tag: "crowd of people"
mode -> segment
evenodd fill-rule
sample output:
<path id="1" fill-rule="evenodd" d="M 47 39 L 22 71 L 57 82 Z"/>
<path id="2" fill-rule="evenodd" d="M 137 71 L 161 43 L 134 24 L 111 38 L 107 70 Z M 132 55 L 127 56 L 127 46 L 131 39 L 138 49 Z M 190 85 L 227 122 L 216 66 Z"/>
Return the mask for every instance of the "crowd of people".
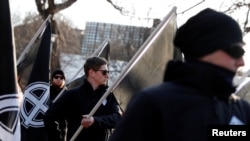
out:
<path id="1" fill-rule="evenodd" d="M 150 141 L 154 140 L 167 141 L 204 141 L 208 140 L 212 133 L 211 128 L 220 125 L 224 127 L 232 125 L 250 125 L 250 106 L 248 102 L 234 94 L 236 87 L 233 83 L 233 79 L 239 67 L 244 65 L 243 56 L 245 52 L 243 48 L 245 44 L 243 40 L 243 35 L 239 24 L 231 17 L 223 13 L 208 8 L 201 11 L 192 17 L 184 24 L 177 29 L 173 42 L 174 46 L 180 49 L 184 56 L 184 61 L 176 60 L 172 60 L 167 63 L 163 83 L 156 86 L 142 89 L 134 94 L 123 116 L 119 111 L 119 105 L 113 93 L 110 93 L 98 109 L 93 115 L 89 115 L 90 112 L 101 98 L 108 88 L 107 82 L 109 78 L 108 62 L 104 58 L 98 57 L 89 57 L 84 64 L 84 71 L 85 75 L 83 84 L 77 87 L 66 90 L 57 100 L 53 101 L 65 87 L 65 76 L 62 70 L 57 70 L 52 74 L 50 92 L 50 106 L 45 114 L 44 119 L 45 126 L 48 132 L 49 141 L 68 141 L 73 137 L 79 126 L 84 127 L 74 141 Z"/>

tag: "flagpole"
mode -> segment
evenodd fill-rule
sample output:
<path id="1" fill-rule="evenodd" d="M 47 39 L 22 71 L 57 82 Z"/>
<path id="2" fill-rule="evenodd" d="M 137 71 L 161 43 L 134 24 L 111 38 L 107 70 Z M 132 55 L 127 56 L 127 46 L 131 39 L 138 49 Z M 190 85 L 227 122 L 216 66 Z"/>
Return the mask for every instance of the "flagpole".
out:
<path id="1" fill-rule="evenodd" d="M 250 69 L 245 73 L 243 74 L 239 80 L 235 82 L 235 85 L 238 86 L 247 78 L 245 77 L 248 77 L 250 73 Z"/>
<path id="2" fill-rule="evenodd" d="M 129 72 L 133 67 L 139 60 L 148 49 L 153 43 L 156 38 L 160 33 L 160 32 L 164 30 L 164 28 L 169 22 L 172 17 L 176 12 L 176 7 L 174 7 L 165 18 L 157 27 L 144 43 L 141 48 L 140 48 L 129 62 L 127 65 L 128 67 L 125 68 L 118 77 L 115 81 L 112 86 L 108 88 L 108 89 L 100 99 L 92 110 L 90 111 L 89 116 L 90 117 L 94 115 L 94 114 L 101 105 L 102 103 L 106 98 L 118 85 Z M 80 133 L 84 126 L 80 125 L 76 132 L 74 134 L 71 138 L 70 141 L 74 141 L 76 138 Z"/>
<path id="3" fill-rule="evenodd" d="M 34 43 L 35 41 L 41 33 L 43 30 L 44 32 L 44 30 L 46 26 L 47 21 L 50 20 L 51 16 L 50 14 L 45 20 L 37 31 L 28 44 L 25 48 L 23 52 L 21 54 L 17 61 L 17 65 L 22 61 L 25 55 L 29 50 Z"/>

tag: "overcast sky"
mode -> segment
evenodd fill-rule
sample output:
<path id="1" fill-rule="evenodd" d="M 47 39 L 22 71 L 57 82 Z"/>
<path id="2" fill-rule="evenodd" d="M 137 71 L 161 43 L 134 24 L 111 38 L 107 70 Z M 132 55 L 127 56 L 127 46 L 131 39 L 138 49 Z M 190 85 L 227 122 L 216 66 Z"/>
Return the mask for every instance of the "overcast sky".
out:
<path id="1" fill-rule="evenodd" d="M 142 0 L 119 0 L 120 4 L 125 7 L 124 11 L 134 11 L 135 15 L 132 12 L 128 13 L 128 16 L 123 15 L 117 10 L 112 7 L 112 5 L 105 0 L 77 0 L 73 5 L 66 9 L 60 12 L 65 16 L 72 21 L 73 24 L 79 28 L 84 29 L 86 21 L 92 21 L 113 23 L 134 25 L 143 26 L 151 26 L 152 22 L 147 22 L 147 20 L 141 20 L 149 17 L 150 19 L 154 18 L 158 18 L 163 19 L 167 14 L 173 7 L 173 6 L 177 6 L 177 13 L 179 13 L 202 1 L 203 0 Z M 17 13 L 23 16 L 30 11 L 37 12 L 35 2 L 35 0 L 10 0 L 10 4 L 12 13 Z M 192 15 L 197 12 L 206 7 L 212 7 L 217 9 L 221 4 L 221 0 L 217 0 L 215 5 L 213 0 L 207 0 L 195 8 L 184 14 L 178 14 L 178 20 L 181 19 L 179 23 L 184 21 Z M 118 0 L 112 0 L 115 2 Z"/>
<path id="2" fill-rule="evenodd" d="M 105 0 L 79 0 L 70 7 L 60 12 L 61 13 L 70 20 L 72 21 L 73 25 L 84 30 L 86 21 L 92 21 L 112 23 L 119 24 L 133 25 L 144 26 L 151 26 L 152 23 L 144 20 L 139 20 L 138 21 L 138 17 L 145 18 L 160 18 L 160 19 L 164 18 L 173 7 L 173 6 L 177 6 L 177 14 L 178 12 L 177 19 L 178 17 L 177 24 L 179 25 L 183 24 L 190 16 L 192 16 L 201 10 L 208 7 L 220 10 L 226 7 L 231 4 L 228 0 L 205 0 L 205 2 L 183 14 L 178 14 L 204 0 L 119 0 L 120 3 L 125 7 L 125 11 L 128 10 L 130 11 L 133 10 L 135 11 L 136 15 L 129 13 L 130 16 L 121 15 L 119 11 L 113 8 L 110 3 Z M 23 16 L 30 11 L 37 12 L 36 9 L 35 0 L 10 0 L 11 13 L 17 13 Z M 244 70 L 250 69 L 250 52 L 247 51 L 245 56 L 246 64 Z M 243 16 L 234 15 L 234 18 L 240 23 L 242 22 L 238 20 Z M 246 50 L 250 49 L 249 43 L 246 44 Z M 250 35 L 248 35 L 246 40 L 246 42 L 250 41 Z M 132 15 L 137 18 L 131 18 L 131 14 Z M 114 3 L 118 0 L 113 0 Z M 153 8 L 150 10 L 148 9 Z"/>

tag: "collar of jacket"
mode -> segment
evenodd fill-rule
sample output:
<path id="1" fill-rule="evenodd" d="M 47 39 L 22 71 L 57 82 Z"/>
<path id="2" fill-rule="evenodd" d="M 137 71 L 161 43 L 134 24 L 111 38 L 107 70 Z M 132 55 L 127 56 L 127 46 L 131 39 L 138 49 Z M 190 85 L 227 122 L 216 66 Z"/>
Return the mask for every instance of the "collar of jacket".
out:
<path id="1" fill-rule="evenodd" d="M 90 92 L 96 92 L 103 91 L 107 91 L 105 90 L 109 87 L 106 85 L 100 85 L 95 91 L 93 88 L 86 78 L 84 78 L 84 81 L 82 87 L 83 85 L 84 89 Z"/>
<path id="2" fill-rule="evenodd" d="M 61 88 L 57 87 L 53 85 L 50 86 L 50 91 L 55 93 L 59 93 L 62 89 L 65 89 L 63 88 L 67 86 L 65 86 Z"/>
<path id="3" fill-rule="evenodd" d="M 215 65 L 213 65 L 209 63 L 199 61 L 193 62 L 170 61 L 169 61 L 166 68 L 167 68 L 164 75 L 164 82 L 173 82 L 203 90 L 204 92 L 208 92 L 209 95 L 215 96 L 223 98 L 228 98 L 236 89 L 234 85 L 233 84 L 233 80 L 235 73 L 231 71 Z"/>

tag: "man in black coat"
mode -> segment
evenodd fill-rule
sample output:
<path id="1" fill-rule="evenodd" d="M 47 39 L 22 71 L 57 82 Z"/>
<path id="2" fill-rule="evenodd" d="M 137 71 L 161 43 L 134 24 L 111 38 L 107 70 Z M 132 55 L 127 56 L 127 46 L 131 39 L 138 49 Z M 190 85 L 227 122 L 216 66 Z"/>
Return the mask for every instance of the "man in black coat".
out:
<path id="1" fill-rule="evenodd" d="M 101 98 L 108 88 L 107 83 L 109 77 L 109 73 L 107 65 L 107 61 L 103 58 L 99 57 L 91 57 L 86 60 L 84 66 L 84 70 L 86 78 L 81 86 L 71 89 L 67 91 L 57 100 L 51 106 L 46 113 L 44 120 L 46 128 L 52 132 L 56 132 L 56 124 L 53 122 L 59 119 L 65 119 L 67 122 L 67 129 L 68 127 L 67 136 L 67 140 L 70 140 L 80 126 L 84 126 L 82 130 L 76 138 L 75 141 L 106 141 L 110 130 L 115 127 L 116 123 L 120 120 L 121 116 L 119 112 L 119 106 L 117 101 L 112 93 L 110 94 L 103 100 L 101 105 L 94 114 L 93 116 L 88 115 L 90 112 Z"/>
<path id="2" fill-rule="evenodd" d="M 65 83 L 65 76 L 63 71 L 59 69 L 58 69 L 54 71 L 51 76 L 50 94 L 50 98 L 49 100 L 50 104 L 48 105 L 52 105 L 55 100 L 61 95 L 61 91 L 63 91 L 67 89 Z M 57 125 L 57 132 L 50 132 L 50 130 L 48 130 L 48 136 L 49 140 L 58 141 L 66 141 L 66 124 L 67 124 L 65 120 L 63 119 L 61 120 L 55 121 L 55 122 Z"/>
<path id="3" fill-rule="evenodd" d="M 178 29 L 174 41 L 174 45 L 180 49 L 184 55 L 186 61 L 171 61 L 167 63 L 164 79 L 164 83 L 150 88 L 146 88 L 134 95 L 115 131 L 111 136 L 109 141 L 206 141 L 212 139 L 218 135 L 243 137 L 250 133 L 243 127 L 240 132 L 231 125 L 250 125 L 250 108 L 249 103 L 232 94 L 236 91 L 235 86 L 233 84 L 233 79 L 238 68 L 244 65 L 243 55 L 244 51 L 242 47 L 244 44 L 241 30 L 237 22 L 227 15 L 211 9 L 205 9 L 194 16 Z M 237 135 L 229 134 L 229 130 L 235 130 Z"/>

